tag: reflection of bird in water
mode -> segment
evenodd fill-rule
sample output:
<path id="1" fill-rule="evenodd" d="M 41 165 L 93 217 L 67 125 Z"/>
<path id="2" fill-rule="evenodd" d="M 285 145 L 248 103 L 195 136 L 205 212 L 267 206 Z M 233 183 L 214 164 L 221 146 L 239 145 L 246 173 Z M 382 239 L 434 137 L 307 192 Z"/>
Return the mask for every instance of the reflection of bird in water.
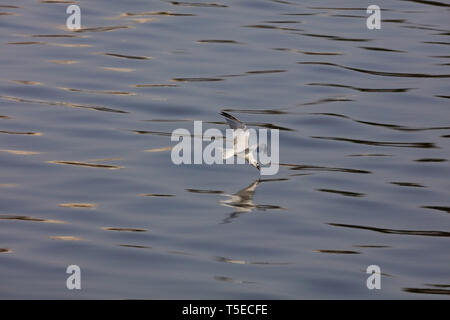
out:
<path id="1" fill-rule="evenodd" d="M 230 198 L 225 200 L 220 200 L 221 205 L 234 208 L 236 210 L 229 214 L 227 218 L 224 219 L 222 223 L 230 223 L 232 219 L 237 218 L 240 214 L 251 212 L 255 209 L 261 210 L 265 210 L 269 209 L 274 210 L 278 209 L 279 210 L 284 208 L 274 205 L 261 205 L 255 204 L 253 199 L 254 197 L 255 190 L 260 183 L 267 181 L 273 181 L 288 180 L 286 179 L 282 179 L 262 180 L 260 179 L 255 181 L 245 188 L 232 195 L 224 194 Z"/>

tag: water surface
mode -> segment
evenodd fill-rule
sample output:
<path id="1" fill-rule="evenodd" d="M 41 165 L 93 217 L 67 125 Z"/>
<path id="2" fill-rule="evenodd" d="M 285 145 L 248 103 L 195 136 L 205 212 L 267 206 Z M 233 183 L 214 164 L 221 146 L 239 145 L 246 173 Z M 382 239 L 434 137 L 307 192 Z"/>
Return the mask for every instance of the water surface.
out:
<path id="1" fill-rule="evenodd" d="M 351 1 L 195 1 L 15 1 L 0 4 L 0 53 L 0 298 L 215 299 L 258 299 L 345 298 L 386 299 L 448 298 L 450 291 L 449 140 L 450 134 L 449 87 L 449 4 L 443 1 L 377 1 L 382 10 L 381 30 L 367 30 L 365 5 Z M 219 111 L 226 110 L 255 128 L 280 128 L 280 172 L 260 180 L 257 171 L 249 166 L 174 165 L 170 160 L 170 133 L 177 128 L 193 129 L 193 120 L 204 120 L 204 128 L 226 128 Z M 83 29 L 77 32 L 66 30 L 66 7 L 73 2 L 81 7 Z M 82 290 L 66 290 L 67 265 L 79 265 L 82 271 Z M 382 290 L 368 290 L 366 268 L 374 263 L 382 269 Z"/>

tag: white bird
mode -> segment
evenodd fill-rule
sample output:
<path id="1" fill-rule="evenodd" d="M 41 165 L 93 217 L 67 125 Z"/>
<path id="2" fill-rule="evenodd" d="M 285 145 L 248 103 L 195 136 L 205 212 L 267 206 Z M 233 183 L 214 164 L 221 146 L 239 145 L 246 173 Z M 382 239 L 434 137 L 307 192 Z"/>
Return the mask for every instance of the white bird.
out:
<path id="1" fill-rule="evenodd" d="M 223 150 L 223 159 L 227 159 L 232 157 L 236 155 L 236 156 L 245 158 L 246 161 L 260 171 L 261 170 L 260 165 L 253 155 L 253 151 L 257 149 L 258 145 L 249 146 L 249 141 L 250 133 L 245 124 L 236 118 L 231 115 L 227 113 L 222 111 L 220 115 L 224 116 L 231 129 L 235 130 L 233 133 L 234 139 L 233 144 L 233 148 L 230 148 Z"/>

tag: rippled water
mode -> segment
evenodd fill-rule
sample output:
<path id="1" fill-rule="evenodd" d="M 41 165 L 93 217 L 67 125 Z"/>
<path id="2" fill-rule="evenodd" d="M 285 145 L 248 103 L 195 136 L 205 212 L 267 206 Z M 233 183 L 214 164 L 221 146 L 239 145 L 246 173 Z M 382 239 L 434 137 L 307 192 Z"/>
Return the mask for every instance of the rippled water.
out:
<path id="1" fill-rule="evenodd" d="M 11 1 L 0 3 L 1 42 L 0 47 L 0 298 L 254 298 L 447 298 L 450 292 L 449 113 L 449 6 L 448 1 L 376 1 L 382 9 L 381 30 L 367 30 L 365 4 L 354 1 L 200 1 Z M 254 127 L 280 128 L 280 170 L 277 175 L 260 178 L 251 166 L 172 165 L 170 133 L 179 126 L 192 130 L 194 120 L 203 120 L 210 127 L 226 128 L 219 111 L 226 110 Z M 80 5 L 82 29 L 77 32 L 66 30 L 66 7 L 73 3 Z M 78 264 L 82 271 L 82 290 L 66 290 L 67 265 Z M 366 268 L 374 263 L 382 269 L 381 291 L 366 289 Z"/>

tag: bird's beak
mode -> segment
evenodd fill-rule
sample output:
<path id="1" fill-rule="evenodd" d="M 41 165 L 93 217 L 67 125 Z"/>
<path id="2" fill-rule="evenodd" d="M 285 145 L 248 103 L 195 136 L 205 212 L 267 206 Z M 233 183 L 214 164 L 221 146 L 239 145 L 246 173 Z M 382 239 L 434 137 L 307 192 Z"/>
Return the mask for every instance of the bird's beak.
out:
<path id="1" fill-rule="evenodd" d="M 258 165 L 257 163 L 256 167 L 260 172 L 261 170 L 259 163 Z"/>

